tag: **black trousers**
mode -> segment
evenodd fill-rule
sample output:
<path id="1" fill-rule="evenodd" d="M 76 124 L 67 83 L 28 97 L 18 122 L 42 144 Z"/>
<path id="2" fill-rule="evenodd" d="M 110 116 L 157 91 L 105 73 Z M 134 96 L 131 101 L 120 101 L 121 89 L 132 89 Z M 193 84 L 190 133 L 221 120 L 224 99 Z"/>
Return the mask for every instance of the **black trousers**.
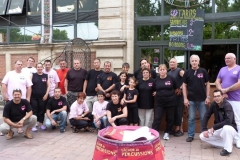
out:
<path id="1" fill-rule="evenodd" d="M 184 106 L 183 96 L 176 96 L 177 98 L 177 105 L 175 110 L 175 114 L 174 118 L 175 117 L 174 121 L 174 125 L 177 126 L 181 126 L 182 122 L 182 118 Z"/>
<path id="2" fill-rule="evenodd" d="M 35 98 L 31 97 L 30 99 L 30 103 L 32 107 L 33 112 L 34 113 L 32 114 L 37 116 L 37 121 L 41 123 L 43 123 L 44 119 L 44 117 L 46 110 L 46 106 L 47 100 L 43 101 L 42 98 Z"/>
<path id="3" fill-rule="evenodd" d="M 127 125 L 128 125 L 128 119 L 126 118 L 118 118 L 120 119 L 116 119 L 114 123 L 115 123 L 116 126 Z M 107 126 L 112 126 L 109 122 L 107 119 Z"/>
<path id="4" fill-rule="evenodd" d="M 81 120 L 77 120 L 73 119 L 73 118 L 69 120 L 70 124 L 78 129 L 81 129 L 86 127 L 90 125 L 92 125 L 93 121 L 93 115 L 90 113 L 89 113 L 84 117 L 88 117 L 90 120 L 89 121 Z"/>
<path id="5" fill-rule="evenodd" d="M 164 111 L 166 111 L 167 123 L 166 128 L 164 132 L 167 133 L 169 133 L 171 131 L 174 124 L 174 119 L 175 107 L 177 106 L 160 106 L 156 104 L 154 111 L 154 120 L 152 126 L 152 128 L 156 130 L 156 131 L 160 131 L 160 127 L 162 118 L 164 114 Z"/>

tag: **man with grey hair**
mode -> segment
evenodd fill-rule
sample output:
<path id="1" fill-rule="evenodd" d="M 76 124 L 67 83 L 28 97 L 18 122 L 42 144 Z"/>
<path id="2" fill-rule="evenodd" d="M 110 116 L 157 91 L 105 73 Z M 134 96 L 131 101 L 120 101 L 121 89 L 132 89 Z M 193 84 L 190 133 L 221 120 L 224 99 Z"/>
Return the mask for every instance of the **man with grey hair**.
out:
<path id="1" fill-rule="evenodd" d="M 178 64 L 176 59 L 174 58 L 173 58 L 169 61 L 169 65 L 170 71 L 169 70 L 168 75 L 170 75 L 176 80 L 177 84 L 177 89 L 175 93 L 176 93 L 177 101 L 177 107 L 175 111 L 175 115 L 174 124 L 176 126 L 174 134 L 174 136 L 178 137 L 183 135 L 182 120 L 182 116 L 184 104 L 183 103 L 182 86 L 182 82 L 183 84 L 182 78 L 184 74 L 184 71 L 180 68 L 177 67 Z"/>
<path id="2" fill-rule="evenodd" d="M 195 132 L 195 127 L 196 109 L 198 109 L 200 116 L 200 122 L 202 123 L 203 118 L 206 111 L 206 105 L 209 105 L 210 101 L 210 97 L 209 95 L 210 89 L 209 76 L 207 72 L 204 68 L 199 67 L 199 65 L 200 59 L 198 55 L 191 55 L 190 60 L 191 68 L 184 73 L 183 80 L 182 90 L 183 89 L 184 104 L 188 109 L 188 138 L 185 140 L 188 142 L 192 142 L 194 138 Z"/>
<path id="3" fill-rule="evenodd" d="M 221 69 L 218 74 L 217 78 L 215 82 L 217 89 L 221 90 L 224 94 L 224 96 L 227 100 L 232 106 L 234 113 L 234 117 L 237 125 L 238 133 L 235 137 L 234 141 L 236 144 L 236 146 L 239 150 L 240 148 L 240 66 L 236 64 L 236 58 L 235 54 L 231 53 L 227 53 L 225 56 L 225 60 L 226 66 L 222 68 Z"/>

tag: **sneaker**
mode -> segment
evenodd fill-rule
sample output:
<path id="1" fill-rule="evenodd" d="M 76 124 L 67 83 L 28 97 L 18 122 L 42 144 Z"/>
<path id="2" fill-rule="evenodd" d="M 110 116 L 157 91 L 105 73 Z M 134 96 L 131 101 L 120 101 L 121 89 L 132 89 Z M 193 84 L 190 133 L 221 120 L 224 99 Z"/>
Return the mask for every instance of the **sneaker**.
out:
<path id="1" fill-rule="evenodd" d="M 228 150 L 223 149 L 220 153 L 221 156 L 227 156 L 232 153 L 227 151 Z"/>
<path id="2" fill-rule="evenodd" d="M 33 127 L 32 130 L 34 132 L 38 131 L 39 130 L 35 127 Z"/>
<path id="3" fill-rule="evenodd" d="M 65 131 L 65 129 L 60 129 L 60 133 L 64 133 Z"/>
<path id="4" fill-rule="evenodd" d="M 175 138 L 176 137 L 179 137 L 184 135 L 184 133 L 179 130 L 178 131 L 174 133 Z"/>
<path id="5" fill-rule="evenodd" d="M 192 137 L 188 137 L 186 140 L 186 142 L 191 142 L 195 139 Z"/>
<path id="6" fill-rule="evenodd" d="M 169 140 L 169 133 L 165 133 L 163 137 L 164 140 Z"/>
<path id="7" fill-rule="evenodd" d="M 55 130 L 56 128 L 56 126 L 52 126 L 52 130 Z"/>
<path id="8" fill-rule="evenodd" d="M 46 130 L 46 127 L 43 125 L 42 124 L 40 128 L 43 130 Z"/>
<path id="9" fill-rule="evenodd" d="M 236 146 L 239 150 L 240 148 L 240 140 L 236 141 Z"/>

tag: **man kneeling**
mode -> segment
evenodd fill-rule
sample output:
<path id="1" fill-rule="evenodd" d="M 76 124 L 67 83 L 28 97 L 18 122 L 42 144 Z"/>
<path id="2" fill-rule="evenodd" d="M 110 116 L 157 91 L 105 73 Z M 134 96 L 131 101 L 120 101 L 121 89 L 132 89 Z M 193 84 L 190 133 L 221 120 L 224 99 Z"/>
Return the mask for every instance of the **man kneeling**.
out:
<path id="1" fill-rule="evenodd" d="M 6 139 L 8 140 L 13 138 L 14 133 L 12 129 L 13 128 L 21 128 L 26 125 L 27 125 L 27 128 L 24 136 L 29 139 L 32 139 L 33 137 L 30 132 L 33 126 L 36 124 L 37 118 L 32 112 L 32 109 L 29 102 L 25 99 L 21 99 L 22 93 L 23 92 L 19 89 L 14 89 L 13 92 L 13 100 L 7 102 L 4 108 L 3 115 L 4 121 L 2 125 L 0 125 L 0 133 L 1 131 L 4 135 L 7 134 Z"/>
<path id="2" fill-rule="evenodd" d="M 55 88 L 54 91 L 54 96 L 48 100 L 47 104 L 46 109 L 47 118 L 45 122 L 46 127 L 48 128 L 52 127 L 53 130 L 56 129 L 57 123 L 57 121 L 60 121 L 59 126 L 60 124 L 60 133 L 64 133 L 65 132 L 65 128 L 67 116 L 67 102 L 65 97 L 61 96 L 61 89 L 59 88 Z"/>
<path id="3" fill-rule="evenodd" d="M 231 105 L 228 101 L 224 99 L 223 94 L 221 90 L 215 90 L 213 93 L 213 97 L 214 101 L 211 105 L 210 107 L 205 114 L 205 115 L 203 119 L 202 128 L 203 132 L 200 135 L 200 139 L 212 145 L 223 148 L 223 149 L 220 153 L 221 156 L 226 156 L 230 154 L 231 154 L 233 146 L 233 140 L 237 132 L 236 133 L 237 130 L 236 123 L 235 123 L 233 110 Z M 207 125 L 208 121 L 212 114 L 214 114 L 214 125 L 211 129 L 207 129 Z"/>

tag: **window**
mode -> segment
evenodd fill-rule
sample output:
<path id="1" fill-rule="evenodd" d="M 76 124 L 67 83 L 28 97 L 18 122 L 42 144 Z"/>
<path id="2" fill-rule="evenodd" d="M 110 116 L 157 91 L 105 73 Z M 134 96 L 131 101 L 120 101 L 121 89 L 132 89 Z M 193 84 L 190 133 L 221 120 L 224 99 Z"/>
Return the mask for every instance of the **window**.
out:
<path id="1" fill-rule="evenodd" d="M 135 0 L 135 15 L 136 17 L 147 16 L 160 16 L 161 14 L 161 0 Z"/>
<path id="2" fill-rule="evenodd" d="M 137 29 L 137 41 L 161 41 L 161 25 L 154 25 L 150 26 L 139 26 Z"/>
<path id="3" fill-rule="evenodd" d="M 74 12 L 75 10 L 75 0 L 56 0 L 56 12 Z"/>
<path id="4" fill-rule="evenodd" d="M 217 39 L 240 39 L 240 22 L 218 22 L 216 23 L 215 24 L 215 33 L 214 38 Z"/>
<path id="5" fill-rule="evenodd" d="M 178 64 L 178 68 L 180 68 L 184 69 L 184 62 L 185 64 L 184 59 L 184 51 L 176 50 L 169 50 L 168 48 L 164 48 L 164 65 L 165 63 L 168 68 L 169 66 L 169 62 L 171 58 L 175 58 L 176 59 Z"/>
<path id="6" fill-rule="evenodd" d="M 88 22 L 90 23 L 81 23 L 77 24 L 77 37 L 81 38 L 85 40 L 94 40 L 98 39 L 98 23 L 92 22 Z"/>
<path id="7" fill-rule="evenodd" d="M 7 8 L 7 4 L 8 0 L 1 0 L 0 3 L 0 15 L 5 15 L 6 10 Z"/>
<path id="8" fill-rule="evenodd" d="M 97 10 L 98 8 L 98 0 L 79 0 L 79 5 L 78 3 L 79 7 L 79 11 L 86 10 Z"/>
<path id="9" fill-rule="evenodd" d="M 204 24 L 203 33 L 203 39 L 211 39 L 212 37 L 212 23 L 206 23 Z"/>
<path id="10" fill-rule="evenodd" d="M 240 10 L 240 5 L 239 1 L 231 0 L 216 0 L 215 3 L 216 3 L 215 6 L 215 11 L 216 13 L 229 12 L 239 12 Z"/>
<path id="11" fill-rule="evenodd" d="M 7 41 L 7 29 L 5 28 L 0 28 L 0 43 L 6 43 Z"/>
<path id="12" fill-rule="evenodd" d="M 26 0 L 9 0 L 8 9 L 7 14 L 21 14 L 23 10 L 24 1 Z"/>
<path id="13" fill-rule="evenodd" d="M 67 41 L 74 38 L 74 26 L 71 24 L 61 24 L 57 25 L 54 25 L 53 28 L 53 41 Z"/>
<path id="14" fill-rule="evenodd" d="M 42 6 L 41 1 L 43 0 L 28 0 L 28 15 L 41 14 L 41 4 Z"/>
<path id="15" fill-rule="evenodd" d="M 24 28 L 10 28 L 10 42 L 24 42 Z"/>
<path id="16" fill-rule="evenodd" d="M 32 26 L 30 27 L 25 27 L 25 31 L 24 34 L 25 38 L 25 42 L 38 42 L 41 40 L 37 38 L 36 35 L 41 35 L 41 27 L 39 26 Z"/>

